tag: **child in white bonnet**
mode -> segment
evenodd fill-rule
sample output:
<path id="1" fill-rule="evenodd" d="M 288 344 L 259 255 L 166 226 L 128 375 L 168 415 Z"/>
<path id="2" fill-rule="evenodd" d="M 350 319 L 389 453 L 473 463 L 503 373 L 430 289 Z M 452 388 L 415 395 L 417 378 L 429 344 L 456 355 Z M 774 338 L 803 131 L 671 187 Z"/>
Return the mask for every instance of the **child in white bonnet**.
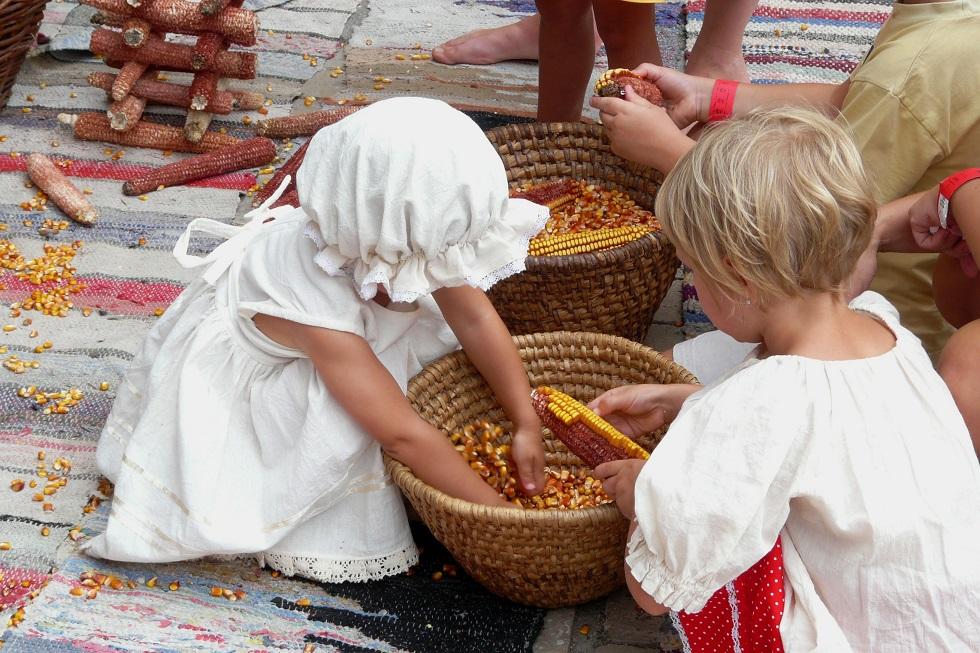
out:
<path id="1" fill-rule="evenodd" d="M 510 336 L 483 292 L 493 283 L 523 269 L 529 241 L 547 220 L 547 208 L 509 197 L 502 161 L 474 122 L 441 101 L 406 98 L 380 102 L 318 132 L 297 175 L 301 207 L 259 208 L 245 227 L 237 228 L 208 220 L 194 220 L 174 251 L 185 266 L 207 266 L 152 330 L 126 376 L 97 448 L 99 469 L 116 485 L 107 530 L 86 545 L 89 554 L 116 560 L 147 562 L 175 561 L 215 554 L 252 555 L 274 569 L 323 581 L 370 580 L 401 572 L 418 561 L 400 495 L 384 471 L 381 449 L 410 466 L 422 480 L 453 496 L 493 506 L 506 503 L 470 469 L 443 434 L 417 416 L 404 395 L 408 380 L 429 361 L 462 346 L 489 383 L 514 425 L 513 454 L 524 490 L 534 494 L 544 486 L 540 425 L 530 405 L 528 380 Z M 204 259 L 186 253 L 193 229 L 230 238 Z"/>

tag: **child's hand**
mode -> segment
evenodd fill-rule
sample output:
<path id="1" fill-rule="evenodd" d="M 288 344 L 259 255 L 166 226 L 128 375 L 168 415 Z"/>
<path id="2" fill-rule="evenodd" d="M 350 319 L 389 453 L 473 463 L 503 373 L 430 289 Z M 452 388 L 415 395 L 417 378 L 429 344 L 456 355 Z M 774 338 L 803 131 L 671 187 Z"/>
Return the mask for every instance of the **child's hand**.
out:
<path id="1" fill-rule="evenodd" d="M 516 466 L 518 481 L 525 494 L 529 496 L 537 495 L 543 490 L 545 482 L 544 461 L 544 450 L 540 427 L 535 428 L 518 429 L 513 436 L 511 451 L 512 457 Z"/>
<path id="2" fill-rule="evenodd" d="M 623 158 L 667 172 L 673 168 L 679 158 L 693 145 L 693 141 L 683 134 L 665 110 L 640 97 L 630 85 L 625 87 L 626 99 L 611 97 L 592 97 L 589 103 L 600 111 L 600 117 L 614 152 Z"/>
<path id="3" fill-rule="evenodd" d="M 646 461 L 635 459 L 629 459 L 604 463 L 595 468 L 595 476 L 602 481 L 604 489 L 609 496 L 615 499 L 620 512 L 628 519 L 632 521 L 635 517 L 634 500 L 634 493 L 636 480 Z"/>
<path id="4" fill-rule="evenodd" d="M 945 254 L 958 260 L 965 275 L 970 279 L 978 275 L 977 263 L 952 214 L 948 215 L 947 228 L 941 228 L 938 211 L 939 186 L 923 194 L 909 210 L 909 225 L 916 243 L 923 250 Z"/>
<path id="5" fill-rule="evenodd" d="M 631 437 L 641 435 L 655 431 L 676 417 L 685 399 L 702 387 L 692 384 L 642 384 L 623 386 L 607 391 L 589 403 L 588 407 L 608 421 L 626 435 Z"/>
<path id="6" fill-rule="evenodd" d="M 705 120 L 707 117 L 714 80 L 685 74 L 670 68 L 645 63 L 634 69 L 634 73 L 657 85 L 663 95 L 667 113 L 679 129 L 683 129 L 696 122 Z"/>

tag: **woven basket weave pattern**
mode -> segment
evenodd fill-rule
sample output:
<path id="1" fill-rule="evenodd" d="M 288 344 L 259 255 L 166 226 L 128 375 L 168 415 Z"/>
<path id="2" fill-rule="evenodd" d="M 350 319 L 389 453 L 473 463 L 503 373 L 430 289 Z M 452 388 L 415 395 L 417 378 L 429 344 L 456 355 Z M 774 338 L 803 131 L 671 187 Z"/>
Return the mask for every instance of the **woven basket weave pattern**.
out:
<path id="1" fill-rule="evenodd" d="M 46 2 L 35 0 L 0 0 L 0 110 L 5 106 L 10 96 L 13 85 L 27 52 L 34 41 L 37 30 L 43 17 L 43 12 Z"/>
<path id="2" fill-rule="evenodd" d="M 490 291 L 489 296 L 511 332 L 519 334 L 560 330 L 588 331 L 622 336 L 637 341 L 643 341 L 656 310 L 672 283 L 678 264 L 673 247 L 659 232 L 610 250 L 562 256 L 528 256 L 526 271 L 496 284 Z M 527 183 L 536 184 L 563 178 L 581 179 L 608 189 L 625 192 L 641 207 L 652 211 L 662 176 L 654 170 L 633 164 L 613 154 L 601 126 L 577 123 L 525 123 L 506 125 L 488 131 L 487 136 L 496 147 L 503 161 L 512 187 Z"/>
<path id="3" fill-rule="evenodd" d="M 520 603 L 549 608 L 583 603 L 605 595 L 623 583 L 623 562 L 627 525 L 614 505 L 572 511 L 490 508 L 452 498 L 418 480 L 406 466 L 388 458 L 388 471 L 426 524 L 470 575 L 496 594 Z M 621 338 L 601 334 L 558 332 L 514 337 L 533 386 L 550 385 L 586 402 L 610 388 L 636 383 L 695 383 L 694 377 L 653 350 Z M 485 381 L 461 351 L 432 362 L 408 384 L 408 398 L 424 419 L 449 434 L 483 418 L 509 429 L 510 424 Z M 579 460 L 545 430 L 547 464 L 576 470 Z M 654 447 L 663 431 L 637 441 L 647 449 Z"/>

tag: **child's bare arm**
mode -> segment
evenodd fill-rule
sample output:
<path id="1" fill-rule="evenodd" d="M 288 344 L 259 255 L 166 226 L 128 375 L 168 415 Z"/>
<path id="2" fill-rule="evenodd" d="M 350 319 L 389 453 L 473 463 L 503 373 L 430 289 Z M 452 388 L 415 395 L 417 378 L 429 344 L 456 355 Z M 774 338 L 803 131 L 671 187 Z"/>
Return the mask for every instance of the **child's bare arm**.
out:
<path id="1" fill-rule="evenodd" d="M 278 342 L 304 352 L 315 365 L 317 372 L 332 396 L 363 429 L 380 443 L 388 454 L 410 467 L 421 480 L 452 496 L 487 505 L 509 505 L 472 471 L 447 438 L 417 415 L 388 371 L 380 362 L 365 340 L 354 334 L 304 325 L 261 314 L 254 319 L 261 331 Z"/>
<path id="2" fill-rule="evenodd" d="M 628 564 L 624 564 L 626 583 L 630 593 L 639 607 L 646 612 L 654 616 L 659 616 L 667 613 L 669 609 L 660 604 L 642 589 L 641 585 L 634 577 Z M 629 536 L 632 536 L 637 527 L 635 520 L 630 523 Z"/>
<path id="3" fill-rule="evenodd" d="M 514 439 L 512 451 L 522 486 L 529 493 L 539 493 L 544 484 L 544 459 L 540 423 L 530 401 L 530 385 L 509 333 L 484 292 L 468 286 L 438 289 L 432 294 L 448 323 L 452 328 L 468 356 L 486 380 L 514 425 Z"/>

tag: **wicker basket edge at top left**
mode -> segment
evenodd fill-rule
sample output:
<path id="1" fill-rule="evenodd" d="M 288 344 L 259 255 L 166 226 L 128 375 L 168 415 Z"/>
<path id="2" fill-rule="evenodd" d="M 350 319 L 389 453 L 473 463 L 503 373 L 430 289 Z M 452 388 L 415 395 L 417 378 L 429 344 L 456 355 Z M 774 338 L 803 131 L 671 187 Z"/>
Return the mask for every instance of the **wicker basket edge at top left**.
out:
<path id="1" fill-rule="evenodd" d="M 30 48 L 34 41 L 42 19 L 46 2 L 41 0 L 0 0 L 0 109 L 4 108 L 10 96 L 17 75 Z"/>

